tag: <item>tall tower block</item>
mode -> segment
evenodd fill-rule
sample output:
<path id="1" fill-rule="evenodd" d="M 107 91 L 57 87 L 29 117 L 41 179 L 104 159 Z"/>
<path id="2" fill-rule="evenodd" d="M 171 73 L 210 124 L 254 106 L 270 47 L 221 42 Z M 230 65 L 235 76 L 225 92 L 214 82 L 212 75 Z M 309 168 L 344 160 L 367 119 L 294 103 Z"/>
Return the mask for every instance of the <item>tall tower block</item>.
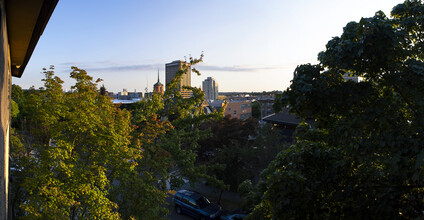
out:
<path id="1" fill-rule="evenodd" d="M 183 64 L 190 65 L 185 62 L 185 61 L 178 60 L 172 62 L 165 65 L 166 76 L 165 83 L 166 81 L 166 86 L 174 79 L 177 72 L 182 68 Z M 179 84 L 179 88 L 181 92 L 183 98 L 190 98 L 191 96 L 191 91 L 186 89 L 181 88 L 184 86 L 191 86 L 191 69 L 190 67 L 188 72 L 183 74 L 182 78 Z"/>
<path id="2" fill-rule="evenodd" d="M 217 100 L 218 98 L 218 84 L 213 77 L 208 77 L 207 79 L 203 81 L 202 86 L 203 90 L 205 94 L 205 99 L 208 100 Z"/>

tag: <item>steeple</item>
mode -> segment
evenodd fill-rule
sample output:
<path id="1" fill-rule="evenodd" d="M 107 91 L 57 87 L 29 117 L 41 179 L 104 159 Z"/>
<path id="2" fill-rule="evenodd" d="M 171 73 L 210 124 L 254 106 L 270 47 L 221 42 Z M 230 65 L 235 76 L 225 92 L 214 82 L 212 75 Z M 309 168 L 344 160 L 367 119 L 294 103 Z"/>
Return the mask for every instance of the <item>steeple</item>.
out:
<path id="1" fill-rule="evenodd" d="M 153 92 L 156 93 L 164 94 L 164 87 L 162 83 L 160 83 L 159 70 L 158 68 L 158 79 L 157 83 L 154 84 L 154 87 Z"/>
<path id="2" fill-rule="evenodd" d="M 159 68 L 158 70 L 158 81 L 156 82 L 160 83 L 159 76 Z"/>
<path id="3" fill-rule="evenodd" d="M 158 80 L 156 84 L 154 84 L 154 86 L 161 85 L 163 84 L 160 83 L 159 70 L 158 68 Z"/>

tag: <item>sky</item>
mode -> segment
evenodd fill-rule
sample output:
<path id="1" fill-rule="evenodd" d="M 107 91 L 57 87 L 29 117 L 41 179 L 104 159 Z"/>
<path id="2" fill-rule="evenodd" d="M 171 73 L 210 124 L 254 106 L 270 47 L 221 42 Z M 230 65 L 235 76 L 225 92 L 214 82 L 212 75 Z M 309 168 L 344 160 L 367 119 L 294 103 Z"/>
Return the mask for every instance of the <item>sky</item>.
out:
<path id="1" fill-rule="evenodd" d="M 201 72 L 200 76 L 192 74 L 192 86 L 199 87 L 207 77 L 213 77 L 219 83 L 219 92 L 257 92 L 279 90 L 285 90 L 290 84 L 296 66 L 307 63 L 317 64 L 317 54 L 324 50 L 327 42 L 333 37 L 342 35 L 343 27 L 350 21 L 358 21 L 363 17 L 372 17 L 376 11 L 381 10 L 388 15 L 393 7 L 403 2 L 399 0 L 217 0 L 67 0 L 60 0 L 48 23 L 21 78 L 12 78 L 13 83 L 25 88 L 43 86 L 42 68 L 55 65 L 55 74 L 65 81 L 63 89 L 69 89 L 75 82 L 68 77 L 72 66 L 76 66 L 87 71 L 94 79 L 101 78 L 107 90 L 113 92 L 118 92 L 123 90 L 145 92 L 146 88 L 151 92 L 159 74 L 161 83 L 165 83 L 165 64 L 177 60 L 187 60 L 191 56 L 197 59 L 203 51 L 204 61 L 196 67 Z"/>

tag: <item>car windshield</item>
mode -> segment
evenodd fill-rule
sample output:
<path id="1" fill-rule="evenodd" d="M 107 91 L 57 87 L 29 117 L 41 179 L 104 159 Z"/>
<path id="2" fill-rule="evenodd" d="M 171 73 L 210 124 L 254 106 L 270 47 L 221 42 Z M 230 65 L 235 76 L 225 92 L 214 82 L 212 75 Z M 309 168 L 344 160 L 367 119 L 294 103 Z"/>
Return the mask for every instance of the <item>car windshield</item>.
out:
<path id="1" fill-rule="evenodd" d="M 201 209 L 207 207 L 210 203 L 210 201 L 206 198 L 202 196 L 203 197 L 201 197 L 197 200 L 196 201 L 196 202 Z"/>

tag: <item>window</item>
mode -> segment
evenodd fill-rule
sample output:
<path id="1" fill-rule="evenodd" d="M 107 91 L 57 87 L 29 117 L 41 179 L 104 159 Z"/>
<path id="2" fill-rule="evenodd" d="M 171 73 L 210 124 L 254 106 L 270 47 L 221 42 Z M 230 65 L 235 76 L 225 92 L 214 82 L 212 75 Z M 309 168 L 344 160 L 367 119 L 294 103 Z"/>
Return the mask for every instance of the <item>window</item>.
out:
<path id="1" fill-rule="evenodd" d="M 188 200 L 186 200 L 188 199 L 183 197 L 182 200 L 183 203 L 189 204 Z"/>
<path id="2" fill-rule="evenodd" d="M 199 206 L 199 208 L 203 208 L 207 207 L 210 203 L 208 199 L 204 197 L 200 197 L 196 202 Z"/>
<path id="3" fill-rule="evenodd" d="M 189 198 L 188 204 L 193 207 L 197 208 L 196 202 L 193 200 L 195 199 Z"/>
<path id="4" fill-rule="evenodd" d="M 235 109 L 234 111 L 234 115 L 237 115 L 237 111 Z"/>

